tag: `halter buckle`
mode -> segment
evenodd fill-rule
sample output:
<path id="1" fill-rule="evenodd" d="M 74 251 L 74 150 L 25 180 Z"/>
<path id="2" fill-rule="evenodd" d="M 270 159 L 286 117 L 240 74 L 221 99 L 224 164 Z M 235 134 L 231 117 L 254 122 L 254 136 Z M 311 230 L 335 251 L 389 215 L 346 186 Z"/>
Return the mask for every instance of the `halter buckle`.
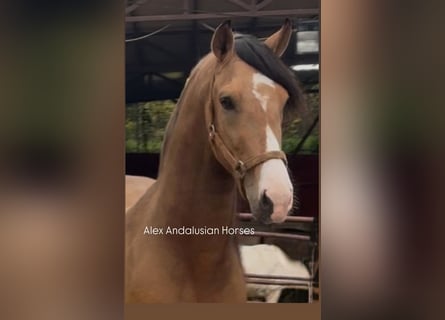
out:
<path id="1" fill-rule="evenodd" d="M 243 178 L 245 175 L 247 170 L 245 164 L 240 160 L 239 159 L 235 168 L 235 172 L 237 173 L 239 178 Z"/>

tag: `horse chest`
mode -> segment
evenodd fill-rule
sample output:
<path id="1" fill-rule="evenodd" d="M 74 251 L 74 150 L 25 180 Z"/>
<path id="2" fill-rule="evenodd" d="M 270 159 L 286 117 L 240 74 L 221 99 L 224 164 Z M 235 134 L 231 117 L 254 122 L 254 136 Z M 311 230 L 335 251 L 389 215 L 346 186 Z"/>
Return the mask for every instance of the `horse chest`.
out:
<path id="1" fill-rule="evenodd" d="M 201 253 L 196 254 L 183 252 L 175 254 L 175 250 L 166 247 L 164 241 L 160 243 L 154 243 L 144 252 L 149 253 L 139 259 L 132 268 L 133 272 L 129 284 L 128 300 L 134 302 L 142 303 L 165 302 L 219 302 L 223 301 L 244 302 L 246 295 L 243 272 L 235 253 L 229 252 L 225 255 L 220 256 Z M 158 255 L 159 251 L 171 253 L 167 255 Z"/>

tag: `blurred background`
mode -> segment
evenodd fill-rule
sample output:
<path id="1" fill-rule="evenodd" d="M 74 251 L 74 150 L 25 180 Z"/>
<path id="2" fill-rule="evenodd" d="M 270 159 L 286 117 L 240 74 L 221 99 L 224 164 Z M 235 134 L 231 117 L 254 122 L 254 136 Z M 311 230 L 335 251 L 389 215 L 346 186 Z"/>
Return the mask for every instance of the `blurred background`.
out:
<path id="1" fill-rule="evenodd" d="M 150 13 L 130 11 L 135 2 L 3 1 L 0 13 L 0 190 L 0 309 L 1 319 L 100 319 L 123 318 L 124 175 L 127 171 L 126 153 L 148 152 L 143 143 L 125 141 L 126 115 L 133 105 L 175 98 L 165 97 L 128 99 L 126 65 L 126 50 L 141 41 L 124 42 L 155 31 L 169 23 L 164 21 L 157 27 L 142 27 L 146 22 L 133 20 L 136 15 L 146 16 Z M 427 1 L 339 1 L 320 1 L 319 122 L 321 275 L 323 317 L 335 319 L 382 319 L 400 317 L 406 319 L 444 319 L 444 240 L 445 185 L 443 87 L 444 58 L 442 3 Z M 169 79 L 181 81 L 182 74 L 166 73 Z M 151 76 L 142 76 L 134 81 L 142 86 Z M 262 315 L 270 317 L 278 314 L 252 308 Z M 285 2 L 297 10 L 302 0 Z M 173 82 L 162 77 L 152 76 L 152 83 L 159 81 Z M 200 40 L 190 48 L 190 58 L 198 48 Z M 140 22 L 140 30 L 130 29 L 131 22 Z M 220 314 L 227 315 L 232 308 L 225 305 Z M 176 14 L 183 14 L 186 8 L 178 6 Z M 303 151 L 314 150 L 308 141 Z M 184 69 L 170 72 L 187 72 L 193 63 Z M 169 307 L 166 312 L 185 311 Z M 199 31 L 207 33 L 197 20 Z M 213 317 L 217 309 L 206 310 Z M 238 28 L 249 28 L 240 21 Z M 155 43 L 157 34 L 148 40 Z M 151 63 L 134 59 L 134 63 Z M 214 19 L 208 26 L 217 26 Z"/>

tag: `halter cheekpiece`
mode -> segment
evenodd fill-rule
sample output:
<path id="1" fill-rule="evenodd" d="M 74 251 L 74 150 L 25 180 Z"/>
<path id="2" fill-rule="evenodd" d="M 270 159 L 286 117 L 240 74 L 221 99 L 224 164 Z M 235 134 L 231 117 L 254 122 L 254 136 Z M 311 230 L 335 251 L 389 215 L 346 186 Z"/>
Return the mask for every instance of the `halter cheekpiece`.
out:
<path id="1" fill-rule="evenodd" d="M 216 75 L 216 72 L 214 73 L 210 88 L 210 98 L 211 100 L 207 105 L 205 109 L 205 119 L 208 126 L 209 139 L 210 145 L 214 155 L 221 165 L 234 177 L 239 191 L 245 200 L 246 198 L 245 191 L 243 185 L 243 180 L 246 174 L 249 170 L 266 161 L 272 159 L 280 159 L 284 161 L 287 166 L 287 161 L 285 153 L 279 150 L 266 152 L 258 155 L 253 156 L 247 159 L 241 159 L 234 154 L 226 145 L 215 127 L 214 118 L 214 105 L 212 97 L 214 84 Z"/>

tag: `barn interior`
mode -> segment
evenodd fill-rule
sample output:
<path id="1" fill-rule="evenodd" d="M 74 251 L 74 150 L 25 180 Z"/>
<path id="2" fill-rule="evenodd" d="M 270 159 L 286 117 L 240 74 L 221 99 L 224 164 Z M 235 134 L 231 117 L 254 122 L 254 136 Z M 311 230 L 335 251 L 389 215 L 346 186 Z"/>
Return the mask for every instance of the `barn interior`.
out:
<path id="1" fill-rule="evenodd" d="M 230 19 L 235 32 L 252 34 L 260 38 L 265 38 L 280 28 L 286 17 L 291 19 L 294 29 L 289 45 L 282 59 L 293 71 L 300 82 L 305 92 L 319 94 L 319 44 L 320 16 L 319 1 L 309 0 L 224 0 L 216 1 L 194 0 L 130 0 L 126 2 L 125 35 L 125 65 L 126 101 L 127 105 L 142 102 L 164 100 L 176 101 L 192 68 L 210 49 L 209 45 L 213 31 L 223 20 Z M 239 239 L 243 245 L 263 244 L 272 244 L 278 246 L 291 258 L 303 261 L 311 272 L 312 278 L 304 283 L 309 283 L 310 290 L 284 290 L 279 302 L 311 302 L 318 299 L 318 261 L 319 239 L 318 235 L 319 199 L 319 154 L 299 154 L 298 150 L 292 154 L 288 154 L 289 167 L 296 185 L 300 206 L 291 219 L 279 226 L 262 226 L 255 222 L 248 214 L 249 209 L 244 202 L 239 202 L 239 212 L 246 213 L 238 219 L 241 226 L 253 226 L 260 235 Z M 127 152 L 126 157 L 126 174 L 145 176 L 156 178 L 160 154 Z M 319 125 L 318 114 L 308 130 L 312 130 Z M 276 279 L 268 279 L 273 283 Z"/>

